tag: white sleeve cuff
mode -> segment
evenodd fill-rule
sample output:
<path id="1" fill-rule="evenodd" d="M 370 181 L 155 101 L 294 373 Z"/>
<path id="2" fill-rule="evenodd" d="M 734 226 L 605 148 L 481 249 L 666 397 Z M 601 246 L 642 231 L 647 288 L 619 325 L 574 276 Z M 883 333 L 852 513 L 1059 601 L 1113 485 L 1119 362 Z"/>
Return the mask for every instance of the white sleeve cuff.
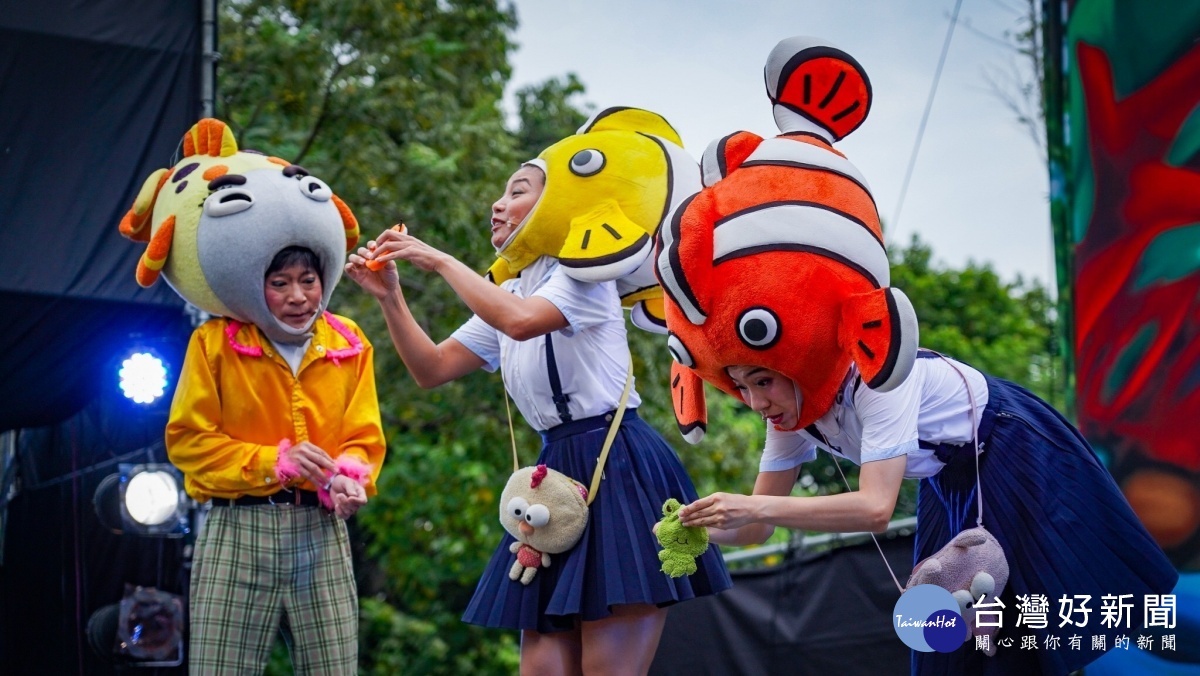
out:
<path id="1" fill-rule="evenodd" d="M 481 367 L 488 372 L 495 372 L 500 366 L 498 357 L 493 357 L 485 347 L 464 331 L 456 331 L 450 337 L 456 340 L 486 363 Z"/>
<path id="2" fill-rule="evenodd" d="M 860 464 L 865 464 L 868 462 L 884 460 L 906 455 L 919 449 L 918 440 L 912 440 L 890 448 L 884 449 L 863 449 L 860 460 Z"/>

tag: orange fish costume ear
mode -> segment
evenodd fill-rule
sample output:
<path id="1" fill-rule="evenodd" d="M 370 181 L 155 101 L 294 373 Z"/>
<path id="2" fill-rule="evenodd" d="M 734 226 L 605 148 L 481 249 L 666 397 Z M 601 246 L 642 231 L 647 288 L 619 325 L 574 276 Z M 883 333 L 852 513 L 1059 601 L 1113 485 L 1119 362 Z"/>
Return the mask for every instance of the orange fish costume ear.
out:
<path id="1" fill-rule="evenodd" d="M 656 271 L 664 290 L 669 349 L 674 360 L 670 385 L 677 422 L 685 439 L 694 444 L 704 436 L 706 421 L 703 380 L 740 399 L 726 368 L 738 365 L 761 366 L 780 372 L 795 382 L 801 399 L 797 429 L 813 423 L 830 409 L 853 364 L 868 387 L 885 391 L 898 386 L 910 373 L 918 346 L 917 320 L 910 302 L 899 289 L 889 288 L 890 272 L 878 212 L 865 177 L 832 145 L 863 123 L 871 105 L 871 88 L 865 72 L 851 56 L 816 38 L 796 37 L 784 40 L 772 51 L 765 68 L 766 86 L 781 135 L 767 140 L 744 131 L 714 141 L 702 156 L 701 171 L 705 189 L 679 207 L 659 235 Z"/>

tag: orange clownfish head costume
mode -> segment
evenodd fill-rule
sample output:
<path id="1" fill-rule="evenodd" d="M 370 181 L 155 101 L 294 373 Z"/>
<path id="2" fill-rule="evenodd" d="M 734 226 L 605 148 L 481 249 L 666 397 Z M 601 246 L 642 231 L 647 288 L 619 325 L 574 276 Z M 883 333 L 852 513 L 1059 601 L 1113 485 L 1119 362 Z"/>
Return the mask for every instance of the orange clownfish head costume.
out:
<path id="1" fill-rule="evenodd" d="M 864 176 L 832 145 L 861 125 L 871 104 L 871 86 L 861 66 L 850 55 L 815 38 L 793 37 L 782 41 L 770 54 L 765 70 L 766 85 L 782 135 L 768 139 L 743 131 L 712 142 L 700 162 L 705 188 L 675 211 L 671 223 L 660 231 L 657 271 L 666 295 L 667 344 L 674 359 L 671 380 L 674 409 L 681 432 L 690 443 L 700 441 L 707 425 L 702 379 L 741 399 L 726 369 L 736 365 L 762 366 L 782 373 L 796 383 L 799 405 L 797 429 L 811 424 L 829 410 L 853 363 L 867 386 L 881 390 L 893 389 L 907 377 L 915 360 L 918 340 L 917 321 L 910 302 L 898 289 L 889 288 L 889 265 L 877 209 Z"/>

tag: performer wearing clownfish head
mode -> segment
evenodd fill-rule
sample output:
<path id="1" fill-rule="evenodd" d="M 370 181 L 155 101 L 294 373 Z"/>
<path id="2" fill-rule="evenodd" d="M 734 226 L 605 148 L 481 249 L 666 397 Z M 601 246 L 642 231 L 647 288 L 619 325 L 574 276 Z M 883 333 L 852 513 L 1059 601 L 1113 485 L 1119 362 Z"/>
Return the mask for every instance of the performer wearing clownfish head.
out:
<path id="1" fill-rule="evenodd" d="M 871 105 L 871 88 L 864 70 L 851 56 L 817 38 L 795 37 L 780 41 L 768 58 L 764 79 L 781 135 L 767 140 L 743 131 L 711 143 L 700 162 L 705 189 L 677 210 L 658 238 L 657 270 L 665 295 L 673 404 L 681 433 L 693 444 L 706 432 L 704 380 L 747 403 L 767 421 L 767 439 L 752 496 L 718 493 L 697 500 L 679 511 L 684 526 L 708 526 L 713 542 L 749 545 L 767 540 L 775 526 L 836 532 L 886 530 L 903 478 L 920 479 L 916 560 L 927 559 L 967 526 L 984 525 L 1000 543 L 1012 572 L 1000 601 L 1013 610 L 1017 595 L 1044 594 L 1048 598 L 1131 593 L 1134 599 L 1170 592 L 1178 575 L 1129 508 L 1110 475 L 1075 429 L 1048 405 L 1020 387 L 918 347 L 917 319 L 903 292 L 889 287 L 889 267 L 877 211 L 865 177 L 832 145 L 862 124 Z M 913 673 L 1065 673 L 1098 658 L 1103 651 L 1002 651 L 993 656 L 967 647 L 950 653 L 914 653 Z M 859 490 L 832 496 L 790 497 L 801 464 L 815 458 L 819 447 L 861 465 Z M 1118 632 L 1094 623 L 1071 631 L 1084 637 Z M 1029 631 L 1042 643 L 1053 628 Z M 1010 620 L 1000 638 L 1021 632 Z M 983 514 L 978 498 L 982 491 L 989 513 Z"/>

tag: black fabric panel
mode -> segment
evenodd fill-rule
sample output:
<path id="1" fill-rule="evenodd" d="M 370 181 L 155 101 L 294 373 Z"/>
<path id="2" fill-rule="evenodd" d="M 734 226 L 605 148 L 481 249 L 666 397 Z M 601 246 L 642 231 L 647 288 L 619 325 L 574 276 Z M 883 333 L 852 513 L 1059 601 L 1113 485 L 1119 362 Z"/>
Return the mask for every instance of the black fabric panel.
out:
<path id="1" fill-rule="evenodd" d="M 10 325 L 0 332 L 0 431 L 52 424 L 66 419 L 96 398 L 115 398 L 130 410 L 134 410 L 117 388 L 119 363 L 136 344 L 151 348 L 169 362 L 169 387 L 174 385 L 191 330 L 190 322 L 182 309 L 167 306 L 93 301 L 59 297 L 9 293 L 0 295 L 0 305 Z M 114 415 L 127 415 L 128 411 L 115 410 Z"/>
<path id="2" fill-rule="evenodd" d="M 164 283 L 145 291 L 134 283 L 134 268 L 144 245 L 128 242 L 117 233 L 117 225 L 150 172 L 168 166 L 183 134 L 199 117 L 199 0 L 112 0 L 20 2 L 0 1 L 0 177 L 0 293 L 16 291 L 108 300 L 183 305 Z"/>
<path id="3" fill-rule="evenodd" d="M 182 301 L 162 280 L 149 291 L 136 286 L 133 271 L 146 244 L 126 241 L 116 229 L 148 174 L 170 164 L 183 133 L 200 117 L 200 0 L 0 0 L 0 310 L 11 324 L 0 336 L 0 430 L 41 425 L 64 420 L 85 405 L 110 379 L 100 377 L 103 364 L 131 332 L 165 331 L 181 313 Z"/>
<path id="4" fill-rule="evenodd" d="M 737 675 L 814 675 L 818 674 L 907 675 L 910 671 L 910 651 L 895 634 L 891 616 L 899 595 L 874 544 L 869 541 L 809 557 L 798 557 L 772 569 L 732 573 L 734 586 L 730 591 L 672 606 L 651 671 L 654 676 Z M 912 569 L 913 536 L 880 540 L 888 559 L 901 581 L 906 580 Z"/>

